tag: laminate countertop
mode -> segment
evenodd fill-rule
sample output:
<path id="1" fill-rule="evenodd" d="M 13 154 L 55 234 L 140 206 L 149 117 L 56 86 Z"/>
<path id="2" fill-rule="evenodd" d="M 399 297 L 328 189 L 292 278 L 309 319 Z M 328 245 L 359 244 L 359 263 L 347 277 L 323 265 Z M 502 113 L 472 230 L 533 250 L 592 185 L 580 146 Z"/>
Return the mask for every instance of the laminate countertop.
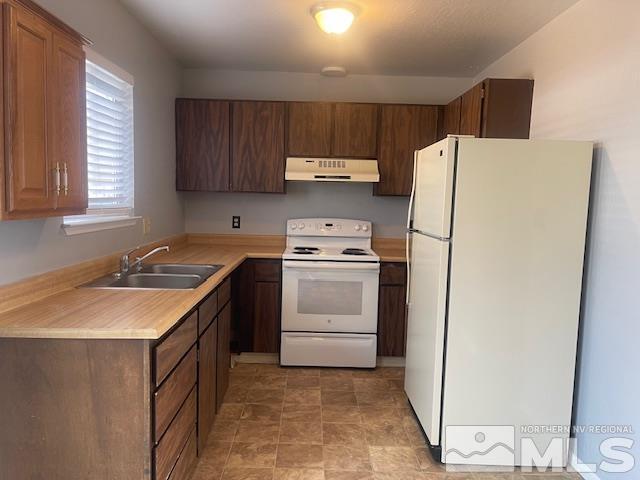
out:
<path id="1" fill-rule="evenodd" d="M 280 258 L 283 250 L 282 246 L 215 245 L 189 244 L 171 252 L 157 255 L 149 263 L 219 264 L 224 266 L 195 290 L 143 290 L 71 288 L 0 314 L 0 338 L 64 338 L 87 339 L 158 339 L 171 329 L 182 317 L 188 313 L 212 291 L 247 258 Z M 381 247 L 376 250 L 382 261 L 405 261 L 400 249 Z"/>

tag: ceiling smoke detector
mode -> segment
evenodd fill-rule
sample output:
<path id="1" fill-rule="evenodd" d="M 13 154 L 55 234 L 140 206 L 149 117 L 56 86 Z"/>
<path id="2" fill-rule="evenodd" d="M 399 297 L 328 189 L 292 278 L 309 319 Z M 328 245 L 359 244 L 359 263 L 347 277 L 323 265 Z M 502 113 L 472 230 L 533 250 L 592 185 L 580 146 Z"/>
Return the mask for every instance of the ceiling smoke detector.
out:
<path id="1" fill-rule="evenodd" d="M 340 66 L 327 66 L 321 69 L 321 75 L 329 77 L 344 77 L 347 75 L 347 71 L 344 67 Z"/>
<path id="2" fill-rule="evenodd" d="M 347 2 L 340 2 L 329 1 L 316 4 L 311 8 L 310 12 L 320 28 L 326 33 L 339 35 L 347 31 L 351 26 L 355 18 L 359 12 L 359 8 L 355 5 Z"/>

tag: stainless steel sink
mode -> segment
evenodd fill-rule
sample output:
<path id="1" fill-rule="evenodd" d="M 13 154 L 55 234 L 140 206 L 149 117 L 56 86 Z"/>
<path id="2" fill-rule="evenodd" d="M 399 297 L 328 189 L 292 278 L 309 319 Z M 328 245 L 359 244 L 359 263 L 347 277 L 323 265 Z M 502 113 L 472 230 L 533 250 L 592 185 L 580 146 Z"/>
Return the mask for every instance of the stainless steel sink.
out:
<path id="1" fill-rule="evenodd" d="M 195 289 L 223 266 L 221 265 L 199 265 L 177 264 L 153 264 L 142 266 L 141 271 L 125 274 L 113 274 L 100 278 L 81 287 L 87 288 L 118 289 Z"/>

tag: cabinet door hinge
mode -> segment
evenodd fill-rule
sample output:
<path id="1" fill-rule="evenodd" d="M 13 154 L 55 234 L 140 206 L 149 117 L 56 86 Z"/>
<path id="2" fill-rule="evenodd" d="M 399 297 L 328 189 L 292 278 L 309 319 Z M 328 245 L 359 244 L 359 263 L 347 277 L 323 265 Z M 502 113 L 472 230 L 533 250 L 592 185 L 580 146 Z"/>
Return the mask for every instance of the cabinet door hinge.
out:
<path id="1" fill-rule="evenodd" d="M 483 99 L 485 98 L 485 89 L 484 86 L 481 90 L 480 94 L 480 98 Z"/>

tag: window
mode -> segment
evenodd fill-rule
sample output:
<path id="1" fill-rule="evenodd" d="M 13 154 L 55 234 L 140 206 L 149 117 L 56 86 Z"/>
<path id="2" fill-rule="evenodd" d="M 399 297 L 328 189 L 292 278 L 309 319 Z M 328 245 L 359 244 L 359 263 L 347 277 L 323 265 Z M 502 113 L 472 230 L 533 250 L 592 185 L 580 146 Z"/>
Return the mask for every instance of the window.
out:
<path id="1" fill-rule="evenodd" d="M 87 215 L 81 216 L 65 217 L 64 226 L 67 234 L 81 233 L 136 224 L 137 219 L 133 217 L 134 196 L 133 101 L 133 80 L 130 75 L 96 55 L 88 52 L 86 64 L 86 83 L 88 202 Z"/>

